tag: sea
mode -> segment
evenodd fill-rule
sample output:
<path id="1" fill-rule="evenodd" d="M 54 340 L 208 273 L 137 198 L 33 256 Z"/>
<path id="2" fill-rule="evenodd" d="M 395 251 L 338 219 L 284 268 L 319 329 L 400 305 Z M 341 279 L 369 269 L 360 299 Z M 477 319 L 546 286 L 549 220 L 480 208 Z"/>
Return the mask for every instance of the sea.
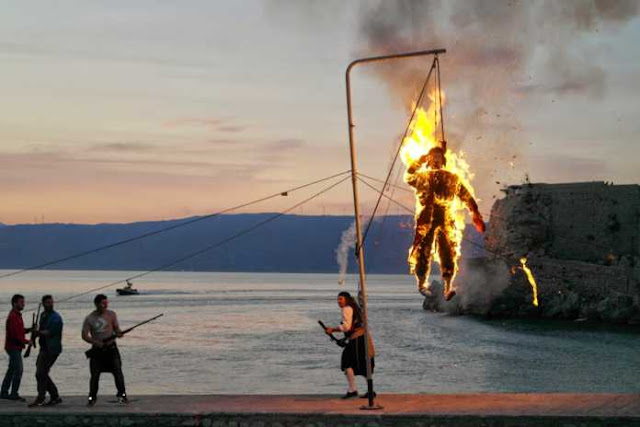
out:
<path id="1" fill-rule="evenodd" d="M 341 291 L 356 292 L 356 278 L 349 275 L 345 284 L 339 286 L 337 275 L 319 274 L 157 272 L 133 283 L 141 295 L 117 296 L 113 287 L 104 290 L 110 301 L 110 308 L 117 312 L 122 329 L 163 312 L 164 316 L 135 330 L 118 341 L 129 395 L 167 394 L 342 394 L 347 386 L 340 368 L 341 349 L 330 341 L 318 324 L 318 319 L 335 326 L 341 319 L 335 296 Z M 637 329 L 566 321 L 492 320 L 423 311 L 422 300 L 410 275 L 368 275 L 370 325 L 377 353 L 373 384 L 380 393 L 559 392 L 640 393 L 640 334 Z M 12 293 L 21 293 L 26 296 L 25 325 L 31 324 L 32 312 L 42 295 L 50 292 L 58 301 L 135 274 L 130 271 L 33 271 L 0 280 L 0 299 L 7 314 Z M 64 320 L 63 352 L 51 373 L 63 396 L 88 393 L 89 365 L 84 353 L 89 346 L 80 339 L 83 319 L 93 308 L 92 301 L 96 291 L 56 305 Z M 35 352 L 25 362 L 21 395 L 35 395 Z M 111 374 L 102 374 L 101 394 L 110 395 L 116 393 Z M 7 357 L 4 353 L 0 365 L 0 373 L 4 373 Z M 358 378 L 360 390 L 366 390 L 364 379 Z"/>

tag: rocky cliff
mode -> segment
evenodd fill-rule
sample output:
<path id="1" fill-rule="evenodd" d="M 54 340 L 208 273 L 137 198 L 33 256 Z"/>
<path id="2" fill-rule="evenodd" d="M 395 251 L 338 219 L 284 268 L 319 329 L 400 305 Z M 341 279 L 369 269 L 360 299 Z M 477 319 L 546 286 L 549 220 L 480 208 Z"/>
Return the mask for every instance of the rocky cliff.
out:
<path id="1" fill-rule="evenodd" d="M 640 186 L 634 185 L 617 186 L 601 182 L 566 184 L 528 184 L 504 188 L 505 197 L 494 203 L 486 238 L 486 259 L 463 261 L 457 283 L 461 294 L 449 304 L 443 301 L 425 302 L 425 309 L 433 309 L 476 313 L 492 317 L 501 316 L 517 316 L 590 320 L 620 323 L 640 323 L 639 252 L 640 236 Z M 534 307 L 532 289 L 519 263 L 521 257 L 527 257 L 527 264 L 535 276 L 538 288 L 539 305 Z"/>

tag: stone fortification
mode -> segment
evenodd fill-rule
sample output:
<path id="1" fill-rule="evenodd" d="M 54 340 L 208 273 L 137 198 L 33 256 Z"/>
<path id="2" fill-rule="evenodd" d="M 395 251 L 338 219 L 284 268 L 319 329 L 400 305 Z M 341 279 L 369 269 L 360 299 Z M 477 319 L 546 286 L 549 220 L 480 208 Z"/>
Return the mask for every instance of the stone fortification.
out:
<path id="1" fill-rule="evenodd" d="M 613 185 L 601 182 L 563 184 L 528 184 L 508 187 L 503 190 L 505 197 L 495 202 L 491 210 L 490 226 L 486 240 L 486 249 L 507 256 L 518 256 L 524 253 L 532 256 L 579 261 L 604 265 L 618 265 L 628 263 L 640 254 L 640 185 Z"/>
<path id="2" fill-rule="evenodd" d="M 435 306 L 439 309 L 473 312 L 491 316 L 526 316 L 573 319 L 585 319 L 619 323 L 640 323 L 640 290 L 638 285 L 640 276 L 640 185 L 614 185 L 603 182 L 563 184 L 526 184 L 508 187 L 503 190 L 505 197 L 496 201 L 492 209 L 485 242 L 486 258 L 479 260 L 468 260 L 463 263 L 458 281 L 461 296 L 452 304 L 444 304 L 441 300 Z M 538 284 L 539 307 L 532 306 L 532 291 L 519 265 L 519 259 L 525 256 Z"/>

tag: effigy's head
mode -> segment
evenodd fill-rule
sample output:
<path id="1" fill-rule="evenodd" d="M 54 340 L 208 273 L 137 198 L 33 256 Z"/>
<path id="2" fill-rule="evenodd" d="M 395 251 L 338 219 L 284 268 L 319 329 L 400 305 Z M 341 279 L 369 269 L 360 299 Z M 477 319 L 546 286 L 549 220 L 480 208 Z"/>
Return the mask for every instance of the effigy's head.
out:
<path id="1" fill-rule="evenodd" d="M 440 169 L 446 165 L 445 152 L 443 148 L 439 147 L 431 148 L 427 154 L 427 164 L 429 168 L 434 169 Z"/>

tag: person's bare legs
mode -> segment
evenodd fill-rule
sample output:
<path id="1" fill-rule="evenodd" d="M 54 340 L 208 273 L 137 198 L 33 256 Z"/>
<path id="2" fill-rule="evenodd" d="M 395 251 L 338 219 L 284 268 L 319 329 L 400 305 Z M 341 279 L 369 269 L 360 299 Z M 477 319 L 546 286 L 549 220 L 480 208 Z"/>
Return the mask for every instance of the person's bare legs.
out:
<path id="1" fill-rule="evenodd" d="M 357 391 L 357 386 L 353 369 L 348 367 L 345 371 L 345 375 L 347 379 L 348 383 L 348 393 L 352 393 Z"/>

